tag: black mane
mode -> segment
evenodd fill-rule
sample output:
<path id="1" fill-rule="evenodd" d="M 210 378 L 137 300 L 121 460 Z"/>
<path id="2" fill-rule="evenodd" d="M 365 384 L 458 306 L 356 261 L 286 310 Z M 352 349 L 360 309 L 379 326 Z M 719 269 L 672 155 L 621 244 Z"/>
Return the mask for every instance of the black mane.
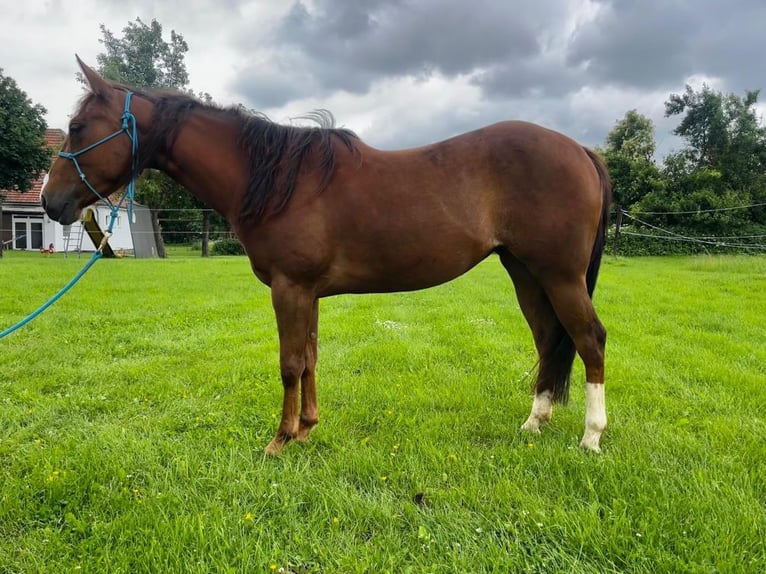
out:
<path id="1" fill-rule="evenodd" d="M 314 152 L 313 161 L 320 177 L 317 192 L 323 191 L 331 180 L 336 168 L 335 144 L 337 140 L 351 151 L 355 151 L 357 137 L 351 130 L 334 127 L 334 118 L 328 110 L 317 110 L 299 118 L 316 122 L 318 126 L 300 127 L 283 125 L 273 122 L 263 114 L 249 111 L 241 106 L 223 108 L 202 102 L 191 96 L 175 92 L 146 90 L 115 84 L 118 89 L 131 91 L 138 96 L 150 100 L 155 106 L 149 133 L 143 136 L 139 146 L 138 173 L 150 165 L 159 152 L 170 153 L 184 120 L 194 111 L 204 110 L 229 116 L 239 127 L 239 145 L 248 158 L 249 171 L 247 187 L 241 216 L 242 220 L 261 221 L 269 213 L 276 214 L 284 210 L 293 196 L 301 169 L 310 154 Z"/>
<path id="2" fill-rule="evenodd" d="M 320 177 L 317 192 L 323 191 L 335 173 L 335 138 L 351 151 L 355 150 L 356 135 L 350 130 L 334 127 L 334 118 L 328 110 L 317 110 L 300 118 L 317 122 L 317 127 L 297 127 L 281 125 L 273 122 L 261 113 L 249 113 L 240 108 L 228 112 L 239 114 L 242 124 L 240 135 L 240 144 L 248 153 L 250 170 L 242 217 L 260 220 L 265 214 L 268 205 L 273 197 L 272 212 L 278 213 L 284 210 L 293 195 L 301 168 L 309 154 L 314 150 L 316 166 Z"/>

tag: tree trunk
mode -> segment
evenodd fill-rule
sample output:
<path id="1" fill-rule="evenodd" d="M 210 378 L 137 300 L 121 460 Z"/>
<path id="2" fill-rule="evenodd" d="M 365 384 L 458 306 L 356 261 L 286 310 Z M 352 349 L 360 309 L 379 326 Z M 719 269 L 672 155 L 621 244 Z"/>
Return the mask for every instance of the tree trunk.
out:
<path id="1" fill-rule="evenodd" d="M 161 232 L 161 227 L 159 221 L 158 214 L 158 210 L 150 209 L 152 226 L 154 236 L 157 249 L 157 253 L 159 258 L 167 258 L 167 254 Z"/>
<path id="2" fill-rule="evenodd" d="M 209 240 L 210 222 L 211 212 L 206 209 L 203 212 L 202 244 L 202 257 L 209 257 Z"/>

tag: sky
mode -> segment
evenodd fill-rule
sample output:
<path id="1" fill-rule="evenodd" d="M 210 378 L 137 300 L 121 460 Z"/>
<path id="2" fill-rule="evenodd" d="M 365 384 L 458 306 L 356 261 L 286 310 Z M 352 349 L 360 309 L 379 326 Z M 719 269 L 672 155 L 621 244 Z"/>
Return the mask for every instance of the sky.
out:
<path id="1" fill-rule="evenodd" d="M 102 48 L 100 24 L 119 37 L 129 21 L 161 22 L 167 41 L 172 29 L 181 34 L 190 46 L 185 58 L 192 90 L 211 94 L 219 105 L 243 104 L 285 124 L 317 107 L 331 110 L 338 125 L 352 129 L 369 144 L 387 150 L 427 144 L 501 120 L 522 119 L 556 129 L 589 146 L 602 145 L 609 130 L 632 108 L 654 120 L 659 156 L 683 145 L 671 132 L 680 118 L 664 118 L 664 103 L 671 93 L 682 93 L 687 83 L 698 89 L 704 83 L 726 93 L 766 88 L 766 0 L 373 0 L 0 0 L 0 66 L 34 102 L 46 107 L 48 126 L 65 129 L 82 88 L 76 80 L 75 53 L 93 67 Z"/>

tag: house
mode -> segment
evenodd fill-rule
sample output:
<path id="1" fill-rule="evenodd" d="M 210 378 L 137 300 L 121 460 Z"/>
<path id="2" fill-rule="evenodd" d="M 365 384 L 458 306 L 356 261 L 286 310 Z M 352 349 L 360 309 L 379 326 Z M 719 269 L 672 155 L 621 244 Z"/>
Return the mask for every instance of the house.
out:
<path id="1" fill-rule="evenodd" d="M 25 193 L 9 190 L 0 190 L 0 238 L 3 249 L 34 250 L 47 249 L 51 244 L 56 252 L 94 252 L 97 247 L 86 232 L 80 221 L 64 226 L 48 218 L 41 206 L 40 197 L 47 175 L 43 172 L 31 189 Z M 135 204 L 132 221 L 128 220 L 128 210 L 124 207 L 120 208 L 109 243 L 115 252 L 133 252 L 138 257 L 152 257 L 158 255 L 153 236 L 149 209 Z M 86 209 L 92 210 L 94 219 L 102 229 L 107 229 L 111 215 L 110 207 L 100 202 Z M 45 138 L 47 146 L 53 150 L 59 149 L 64 141 L 64 131 L 57 129 L 47 129 Z M 119 200 L 119 195 L 115 194 L 111 199 L 116 204 Z"/>

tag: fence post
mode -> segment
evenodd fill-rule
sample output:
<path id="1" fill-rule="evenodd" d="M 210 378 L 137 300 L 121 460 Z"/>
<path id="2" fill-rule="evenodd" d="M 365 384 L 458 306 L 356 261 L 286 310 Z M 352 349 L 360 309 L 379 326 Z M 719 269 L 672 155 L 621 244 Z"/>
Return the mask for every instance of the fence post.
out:
<path id="1" fill-rule="evenodd" d="M 620 206 L 617 206 L 617 216 L 615 233 L 613 250 L 613 254 L 615 257 L 618 256 L 618 246 L 621 233 L 621 228 L 623 216 L 623 211 Z"/>

